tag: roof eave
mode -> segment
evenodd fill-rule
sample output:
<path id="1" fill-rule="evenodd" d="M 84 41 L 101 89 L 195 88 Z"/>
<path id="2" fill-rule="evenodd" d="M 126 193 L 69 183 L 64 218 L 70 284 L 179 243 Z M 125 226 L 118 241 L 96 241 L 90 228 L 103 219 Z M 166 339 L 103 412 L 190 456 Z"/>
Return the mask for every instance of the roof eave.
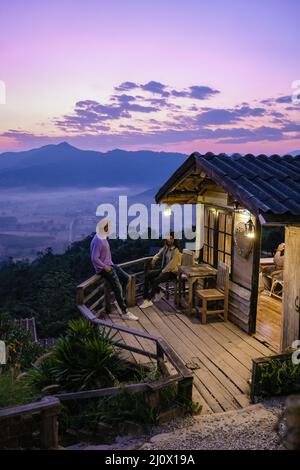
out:
<path id="1" fill-rule="evenodd" d="M 174 186 L 174 185 L 178 183 L 178 180 L 182 178 L 185 174 L 189 172 L 194 165 L 196 166 L 196 160 L 195 153 L 192 153 L 184 162 L 171 176 L 166 182 L 159 190 L 155 196 L 155 201 L 159 204 L 165 196 L 167 192 L 171 190 Z"/>

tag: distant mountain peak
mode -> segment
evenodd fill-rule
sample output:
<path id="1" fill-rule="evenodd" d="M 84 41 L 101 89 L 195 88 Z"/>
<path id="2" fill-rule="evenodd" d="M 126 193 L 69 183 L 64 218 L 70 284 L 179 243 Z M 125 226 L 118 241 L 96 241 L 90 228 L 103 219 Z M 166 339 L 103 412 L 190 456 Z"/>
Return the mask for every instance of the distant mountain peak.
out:
<path id="1" fill-rule="evenodd" d="M 55 146 L 62 149 L 72 149 L 79 150 L 79 149 L 73 146 L 67 142 L 65 141 L 64 141 L 60 143 Z"/>
<path id="2" fill-rule="evenodd" d="M 57 145 L 57 146 L 62 147 L 71 147 L 71 146 L 68 142 L 64 141 L 58 144 Z"/>

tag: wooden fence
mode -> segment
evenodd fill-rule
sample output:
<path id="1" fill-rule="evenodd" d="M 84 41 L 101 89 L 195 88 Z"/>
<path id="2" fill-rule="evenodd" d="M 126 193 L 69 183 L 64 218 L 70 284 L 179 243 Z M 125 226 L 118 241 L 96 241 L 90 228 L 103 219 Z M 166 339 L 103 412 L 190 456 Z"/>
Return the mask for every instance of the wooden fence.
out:
<path id="1" fill-rule="evenodd" d="M 58 417 L 61 407 L 59 399 L 50 397 L 44 397 L 41 401 L 20 406 L 0 409 L 0 426 L 1 430 L 0 437 L 0 448 L 32 448 L 33 444 L 33 434 L 38 432 L 39 436 L 37 447 L 44 449 L 54 449 L 58 447 Z M 38 414 L 38 425 L 34 419 Z"/>
<path id="2" fill-rule="evenodd" d="M 111 312 L 111 308 L 112 298 L 110 289 L 108 283 L 99 275 L 95 274 L 87 280 L 81 283 L 77 288 L 77 305 L 84 305 L 99 318 L 100 317 Z M 135 305 L 137 297 L 141 295 L 144 283 L 144 277 L 152 257 L 146 257 L 119 264 L 122 269 L 128 271 L 127 301 L 129 307 Z"/>
<path id="3" fill-rule="evenodd" d="M 261 399 L 261 392 L 260 377 L 261 373 L 260 370 L 262 365 L 270 363 L 272 361 L 284 362 L 288 361 L 292 361 L 292 351 L 287 353 L 283 353 L 264 357 L 257 358 L 252 360 L 252 375 L 251 382 L 250 399 L 253 404 Z"/>

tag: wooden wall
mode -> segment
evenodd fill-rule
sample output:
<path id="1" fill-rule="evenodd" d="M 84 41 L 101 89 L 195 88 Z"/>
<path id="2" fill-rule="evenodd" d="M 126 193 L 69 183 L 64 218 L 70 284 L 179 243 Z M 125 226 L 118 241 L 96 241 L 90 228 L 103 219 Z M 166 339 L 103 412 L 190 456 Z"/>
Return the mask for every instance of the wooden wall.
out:
<path id="1" fill-rule="evenodd" d="M 281 333 L 281 351 L 285 351 L 285 349 L 291 347 L 293 341 L 299 338 L 299 315 L 296 311 L 295 304 L 296 297 L 298 297 L 298 303 L 300 300 L 300 227 L 292 226 L 287 226 L 285 229 L 285 244 L 284 279 L 283 310 L 282 328 Z"/>
<path id="2" fill-rule="evenodd" d="M 232 252 L 232 267 L 229 297 L 229 319 L 238 326 L 248 333 L 252 333 L 251 328 L 252 321 L 251 318 L 253 301 L 257 293 L 253 291 L 254 260 L 255 252 L 254 246 L 247 258 L 241 256 L 235 243 L 233 241 Z M 235 213 L 234 224 L 234 231 L 239 222 L 243 222 L 243 217 L 241 213 Z"/>

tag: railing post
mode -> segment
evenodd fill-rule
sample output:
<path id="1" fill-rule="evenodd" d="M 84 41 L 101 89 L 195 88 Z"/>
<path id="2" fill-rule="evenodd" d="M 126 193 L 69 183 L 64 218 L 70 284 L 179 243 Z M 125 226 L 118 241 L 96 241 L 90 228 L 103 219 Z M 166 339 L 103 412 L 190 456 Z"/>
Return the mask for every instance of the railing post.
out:
<path id="1" fill-rule="evenodd" d="M 129 277 L 127 291 L 127 301 L 128 307 L 130 307 L 135 306 L 136 302 L 136 279 L 134 275 L 130 275 Z"/>
<path id="2" fill-rule="evenodd" d="M 60 411 L 60 405 L 58 401 L 57 406 L 52 408 L 41 411 L 41 449 L 54 449 L 58 448 L 58 415 Z M 46 396 L 44 400 L 48 400 Z"/>
<path id="3" fill-rule="evenodd" d="M 77 305 L 82 305 L 84 302 L 84 289 L 80 287 L 77 287 L 76 295 L 76 299 Z"/>
<path id="4" fill-rule="evenodd" d="M 190 377 L 186 377 L 180 381 L 178 383 L 178 399 L 180 403 L 184 404 L 188 404 L 192 402 L 193 382 L 193 376 L 191 375 Z"/>

